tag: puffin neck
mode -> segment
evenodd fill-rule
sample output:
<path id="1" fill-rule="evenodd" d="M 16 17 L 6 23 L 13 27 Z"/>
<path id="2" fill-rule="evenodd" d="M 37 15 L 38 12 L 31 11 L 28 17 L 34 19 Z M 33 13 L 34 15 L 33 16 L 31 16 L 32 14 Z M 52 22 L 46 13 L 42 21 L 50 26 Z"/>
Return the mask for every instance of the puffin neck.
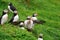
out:
<path id="1" fill-rule="evenodd" d="M 14 16 L 18 15 L 14 13 Z"/>
<path id="2" fill-rule="evenodd" d="M 31 17 L 36 17 L 33 13 L 33 16 Z"/>
<path id="3" fill-rule="evenodd" d="M 44 38 L 41 36 L 39 36 L 39 38 Z"/>
<path id="4" fill-rule="evenodd" d="M 12 6 L 12 4 L 9 4 L 9 6 Z"/>

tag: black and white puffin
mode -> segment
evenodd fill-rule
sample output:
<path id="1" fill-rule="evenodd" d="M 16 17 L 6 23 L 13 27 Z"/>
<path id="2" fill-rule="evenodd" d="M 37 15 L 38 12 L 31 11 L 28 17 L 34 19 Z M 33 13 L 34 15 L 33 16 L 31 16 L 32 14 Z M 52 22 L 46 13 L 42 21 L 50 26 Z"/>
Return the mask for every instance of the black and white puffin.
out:
<path id="1" fill-rule="evenodd" d="M 25 29 L 24 26 L 24 21 L 20 21 L 19 24 L 19 25 L 21 29 Z"/>
<path id="2" fill-rule="evenodd" d="M 40 34 L 38 38 L 38 40 L 43 40 L 43 34 Z"/>
<path id="3" fill-rule="evenodd" d="M 38 20 L 36 16 L 37 16 L 37 13 L 34 13 L 31 19 L 32 19 L 34 23 L 41 24 L 42 24 L 46 22 L 43 20 Z"/>
<path id="4" fill-rule="evenodd" d="M 3 12 L 1 17 L 0 18 L 0 24 L 2 25 L 7 22 L 8 18 L 8 10 L 6 8 Z"/>
<path id="5" fill-rule="evenodd" d="M 38 20 L 36 16 L 37 16 L 37 13 L 35 13 L 33 14 L 31 19 L 34 21 Z"/>
<path id="6" fill-rule="evenodd" d="M 12 14 L 14 11 L 17 11 L 15 7 L 14 7 L 12 3 L 9 3 L 8 8 L 10 12 L 11 10 Z"/>
<path id="7" fill-rule="evenodd" d="M 10 23 L 17 25 L 19 22 L 19 17 L 17 11 L 15 11 L 13 15 L 13 16 L 9 22 Z"/>
<path id="8" fill-rule="evenodd" d="M 30 15 L 29 17 L 28 15 L 27 20 L 24 21 L 24 24 L 28 31 L 32 31 L 33 25 L 34 27 L 33 20 L 32 22 Z"/>

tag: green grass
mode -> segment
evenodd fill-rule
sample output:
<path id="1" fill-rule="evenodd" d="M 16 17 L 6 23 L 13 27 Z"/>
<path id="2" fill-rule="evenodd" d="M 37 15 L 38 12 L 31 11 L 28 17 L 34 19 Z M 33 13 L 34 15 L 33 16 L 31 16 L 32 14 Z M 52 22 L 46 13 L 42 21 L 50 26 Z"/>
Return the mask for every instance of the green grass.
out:
<path id="1" fill-rule="evenodd" d="M 40 21 L 41 19 L 46 21 L 47 22 L 43 25 L 37 24 L 34 26 L 34 32 L 29 32 L 26 30 L 21 30 L 19 26 L 12 25 L 7 23 L 2 26 L 0 24 L 0 40 L 37 40 L 38 35 L 41 33 L 45 34 L 44 35 L 44 40 L 60 40 L 60 0 L 30 0 L 30 4 L 28 8 L 28 5 L 23 2 L 26 0 L 0 0 L 0 17 L 4 8 L 5 9 L 6 9 L 8 5 L 9 2 L 12 2 L 15 7 L 17 8 L 20 19 L 21 20 L 25 20 L 28 15 L 32 15 L 35 11 L 36 13 L 37 11 L 38 15 L 37 17 Z M 9 15 L 9 19 L 8 22 L 12 16 L 12 13 L 10 13 Z"/>

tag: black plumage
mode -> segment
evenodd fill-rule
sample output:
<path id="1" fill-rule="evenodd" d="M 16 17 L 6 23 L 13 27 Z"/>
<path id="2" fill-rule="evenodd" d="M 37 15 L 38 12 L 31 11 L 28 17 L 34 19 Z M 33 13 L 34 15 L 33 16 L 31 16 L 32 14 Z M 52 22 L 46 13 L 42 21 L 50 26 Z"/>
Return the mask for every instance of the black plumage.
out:
<path id="1" fill-rule="evenodd" d="M 9 5 L 11 10 L 14 11 L 16 11 L 16 9 L 12 4 L 11 2 Z"/>
<path id="2" fill-rule="evenodd" d="M 41 36 L 39 36 L 39 38 L 44 38 Z"/>
<path id="3" fill-rule="evenodd" d="M 47 22 L 43 20 L 36 20 L 32 22 L 39 24 L 43 24 Z"/>

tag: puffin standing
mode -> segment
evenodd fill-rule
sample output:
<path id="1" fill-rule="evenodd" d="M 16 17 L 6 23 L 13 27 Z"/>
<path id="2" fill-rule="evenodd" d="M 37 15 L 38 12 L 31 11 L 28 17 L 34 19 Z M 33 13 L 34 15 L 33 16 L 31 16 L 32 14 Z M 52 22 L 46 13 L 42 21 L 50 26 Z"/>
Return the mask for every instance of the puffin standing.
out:
<path id="1" fill-rule="evenodd" d="M 8 18 L 8 10 L 6 8 L 3 12 L 1 17 L 0 18 L 0 24 L 2 25 L 7 22 Z"/>
<path id="2" fill-rule="evenodd" d="M 38 20 L 36 16 L 37 16 L 37 13 L 34 13 L 31 19 L 32 19 L 34 23 L 41 24 L 42 24 L 46 22 L 43 20 Z"/>
<path id="3" fill-rule="evenodd" d="M 33 21 L 32 22 L 30 15 L 29 17 L 28 15 L 27 20 L 24 21 L 24 24 L 27 29 L 27 30 L 31 32 L 33 27 L 34 26 Z"/>
<path id="4" fill-rule="evenodd" d="M 19 17 L 17 11 L 14 11 L 14 12 L 13 16 L 9 22 L 10 23 L 15 24 L 13 25 L 17 25 L 19 22 Z"/>
<path id="5" fill-rule="evenodd" d="M 12 3 L 9 3 L 8 8 L 8 10 L 12 12 L 13 13 L 15 11 L 17 11 L 15 7 L 14 7 Z"/>
<path id="6" fill-rule="evenodd" d="M 43 40 L 43 34 L 40 34 L 38 38 L 38 40 Z"/>

